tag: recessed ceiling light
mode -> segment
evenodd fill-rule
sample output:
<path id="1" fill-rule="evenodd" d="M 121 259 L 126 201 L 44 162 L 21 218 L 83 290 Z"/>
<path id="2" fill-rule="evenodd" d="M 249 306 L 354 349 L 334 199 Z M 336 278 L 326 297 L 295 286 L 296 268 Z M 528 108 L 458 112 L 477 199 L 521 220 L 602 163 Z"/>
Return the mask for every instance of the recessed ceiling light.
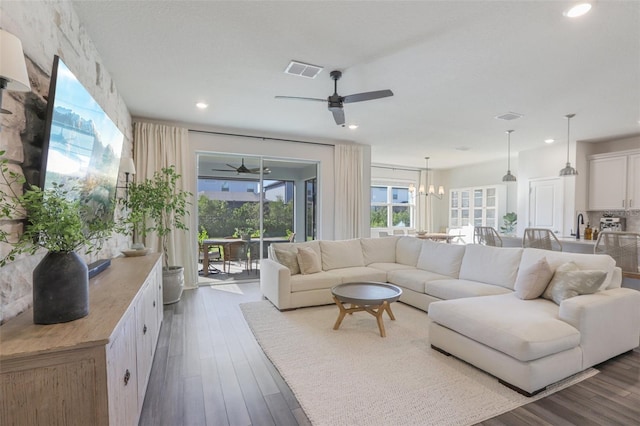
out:
<path id="1" fill-rule="evenodd" d="M 208 106 L 208 104 L 204 102 L 197 102 L 196 105 L 197 108 L 202 109 L 206 109 Z"/>
<path id="2" fill-rule="evenodd" d="M 563 15 L 570 18 L 574 18 L 579 17 L 589 12 L 591 8 L 592 7 L 590 3 L 581 3 L 571 7 L 571 8 L 562 13 L 564 14 Z"/>
<path id="3" fill-rule="evenodd" d="M 348 129 L 354 130 L 358 128 L 359 126 L 355 124 L 352 124 L 348 126 L 350 128 Z"/>
<path id="4" fill-rule="evenodd" d="M 550 144 L 555 142 L 555 139 L 545 139 L 544 141 L 546 144 Z"/>

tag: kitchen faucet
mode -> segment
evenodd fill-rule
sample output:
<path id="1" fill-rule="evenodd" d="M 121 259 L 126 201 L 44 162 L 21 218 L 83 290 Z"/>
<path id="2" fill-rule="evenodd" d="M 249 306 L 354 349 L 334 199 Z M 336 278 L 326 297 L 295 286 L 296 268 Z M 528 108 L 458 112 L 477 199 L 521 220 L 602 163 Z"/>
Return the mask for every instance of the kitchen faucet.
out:
<path id="1" fill-rule="evenodd" d="M 581 213 L 579 213 L 577 217 L 577 222 L 576 239 L 579 240 L 580 238 L 580 226 L 581 224 L 584 225 L 583 214 Z"/>

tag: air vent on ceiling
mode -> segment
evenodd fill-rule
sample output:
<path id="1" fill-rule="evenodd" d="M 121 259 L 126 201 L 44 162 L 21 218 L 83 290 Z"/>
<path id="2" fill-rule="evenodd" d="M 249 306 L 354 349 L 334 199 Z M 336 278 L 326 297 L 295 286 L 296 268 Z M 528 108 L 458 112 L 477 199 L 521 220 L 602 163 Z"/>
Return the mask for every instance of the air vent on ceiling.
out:
<path id="1" fill-rule="evenodd" d="M 507 113 L 500 115 L 496 116 L 495 118 L 497 119 L 509 121 L 517 119 L 518 119 L 524 116 L 521 114 L 513 112 L 507 112 Z"/>
<path id="2" fill-rule="evenodd" d="M 319 66 L 304 63 L 296 61 L 291 61 L 287 67 L 284 72 L 288 74 L 314 79 L 322 70 L 324 68 Z"/>

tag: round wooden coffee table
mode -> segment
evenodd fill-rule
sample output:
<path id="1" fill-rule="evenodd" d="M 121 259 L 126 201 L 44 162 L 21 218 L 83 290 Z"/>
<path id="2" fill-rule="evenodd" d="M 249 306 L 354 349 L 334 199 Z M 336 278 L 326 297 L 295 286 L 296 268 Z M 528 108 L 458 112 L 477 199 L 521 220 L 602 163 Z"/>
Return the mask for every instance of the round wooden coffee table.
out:
<path id="1" fill-rule="evenodd" d="M 332 292 L 333 298 L 340 311 L 333 329 L 338 330 L 346 314 L 351 314 L 355 312 L 365 311 L 376 317 L 381 337 L 386 336 L 382 315 L 386 311 L 391 320 L 396 320 L 390 308 L 390 303 L 397 301 L 402 294 L 402 290 L 393 284 L 374 282 L 355 282 L 338 285 L 332 288 Z M 351 306 L 345 307 L 345 303 Z"/>

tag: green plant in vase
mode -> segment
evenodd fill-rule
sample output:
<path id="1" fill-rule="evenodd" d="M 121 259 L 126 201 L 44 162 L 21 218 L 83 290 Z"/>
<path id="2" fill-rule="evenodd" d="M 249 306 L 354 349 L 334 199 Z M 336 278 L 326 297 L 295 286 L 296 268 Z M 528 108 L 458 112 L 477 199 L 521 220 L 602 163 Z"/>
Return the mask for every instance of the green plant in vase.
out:
<path id="1" fill-rule="evenodd" d="M 23 175 L 10 169 L 9 160 L 2 158 L 0 162 L 0 173 L 2 177 L 0 184 L 4 188 L 0 202 L 0 213 L 2 217 L 12 219 L 25 217 L 23 232 L 16 236 L 0 229 L 0 241 L 11 245 L 11 250 L 0 261 L 0 268 L 14 261 L 22 254 L 34 255 L 42 248 L 48 251 L 33 272 L 33 290 L 34 322 L 41 324 L 49 324 L 70 321 L 88 315 L 88 269 L 86 264 L 75 251 L 82 249 L 88 254 L 99 250 L 106 238 L 110 236 L 114 228 L 114 221 L 94 218 L 89 205 L 80 201 L 78 197 L 79 188 L 53 183 L 50 188 L 42 189 L 34 185 L 27 186 Z M 0 151 L 0 157 L 4 156 L 5 151 Z"/>
<path id="2" fill-rule="evenodd" d="M 185 220 L 188 213 L 187 206 L 189 205 L 188 198 L 193 194 L 178 188 L 177 184 L 181 177 L 176 171 L 174 166 L 170 166 L 154 173 L 153 177 L 140 182 L 131 183 L 126 198 L 119 200 L 125 210 L 119 229 L 132 231 L 135 239 L 144 239 L 149 233 L 154 233 L 160 238 L 160 249 L 163 255 L 164 297 L 166 303 L 173 303 L 179 300 L 182 292 L 184 267 L 180 266 L 169 265 L 168 244 L 170 236 L 173 230 L 188 230 Z"/>
<path id="3" fill-rule="evenodd" d="M 504 215 L 502 219 L 503 219 L 503 226 L 500 227 L 501 232 L 505 234 L 512 234 L 515 232 L 517 223 L 517 214 L 514 212 L 509 212 Z"/>

